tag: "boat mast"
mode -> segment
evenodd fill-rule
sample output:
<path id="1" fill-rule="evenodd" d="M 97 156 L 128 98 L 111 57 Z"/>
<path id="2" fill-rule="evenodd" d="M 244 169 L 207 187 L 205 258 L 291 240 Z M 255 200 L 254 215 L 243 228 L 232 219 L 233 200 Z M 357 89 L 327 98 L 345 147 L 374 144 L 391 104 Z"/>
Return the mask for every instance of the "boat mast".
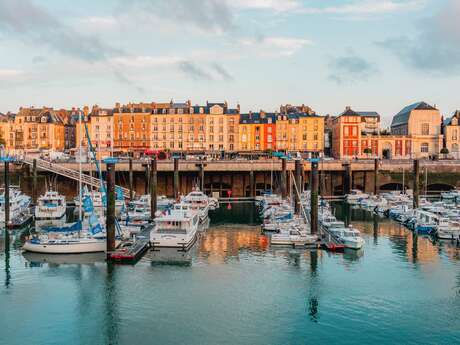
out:
<path id="1" fill-rule="evenodd" d="M 82 120 L 82 113 L 80 110 L 79 115 L 79 125 L 80 129 L 79 154 L 79 220 L 82 221 L 82 137 L 83 133 Z"/>
<path id="2" fill-rule="evenodd" d="M 402 170 L 403 168 L 402 173 L 402 194 L 405 194 L 405 170 L 403 166 Z"/>

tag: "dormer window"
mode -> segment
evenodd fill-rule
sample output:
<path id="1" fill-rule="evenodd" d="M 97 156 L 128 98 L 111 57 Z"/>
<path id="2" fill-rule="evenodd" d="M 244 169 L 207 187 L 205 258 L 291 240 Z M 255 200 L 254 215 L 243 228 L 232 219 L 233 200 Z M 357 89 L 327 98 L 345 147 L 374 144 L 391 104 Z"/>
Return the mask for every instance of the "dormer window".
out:
<path id="1" fill-rule="evenodd" d="M 46 123 L 47 121 L 47 119 L 44 115 L 41 119 L 42 124 L 43 123 Z"/>

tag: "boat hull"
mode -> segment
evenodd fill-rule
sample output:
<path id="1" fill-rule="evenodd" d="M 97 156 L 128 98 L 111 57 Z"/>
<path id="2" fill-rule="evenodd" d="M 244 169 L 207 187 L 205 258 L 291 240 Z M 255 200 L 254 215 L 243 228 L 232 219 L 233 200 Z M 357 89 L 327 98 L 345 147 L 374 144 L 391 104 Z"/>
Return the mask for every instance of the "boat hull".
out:
<path id="1" fill-rule="evenodd" d="M 150 237 L 151 246 L 155 247 L 176 248 L 189 248 L 196 241 L 197 237 L 196 232 L 188 234 L 171 234 L 157 233 L 153 231 Z"/>
<path id="2" fill-rule="evenodd" d="M 26 242 L 23 247 L 24 250 L 30 252 L 48 254 L 72 254 L 91 253 L 102 252 L 106 251 L 106 240 L 100 240 L 100 241 L 77 243 L 73 243 L 65 244 L 61 243 L 59 244 L 37 243 Z"/>

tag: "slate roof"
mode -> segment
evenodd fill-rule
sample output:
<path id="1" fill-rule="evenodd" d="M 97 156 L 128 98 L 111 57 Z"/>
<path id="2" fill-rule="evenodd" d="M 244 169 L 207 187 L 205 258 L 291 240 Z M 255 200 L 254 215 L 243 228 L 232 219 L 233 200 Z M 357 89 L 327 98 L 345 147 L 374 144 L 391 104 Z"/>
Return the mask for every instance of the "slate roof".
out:
<path id="1" fill-rule="evenodd" d="M 273 113 L 265 113 L 262 117 L 260 113 L 248 113 L 246 114 L 241 114 L 239 123 L 242 124 L 265 124 L 269 123 L 269 119 L 271 119 L 271 123 L 275 123 L 277 114 Z"/>
<path id="2" fill-rule="evenodd" d="M 407 123 L 409 119 L 410 113 L 414 110 L 437 110 L 436 108 L 422 101 L 423 102 L 418 102 L 405 107 L 397 114 L 393 117 L 391 126 L 398 126 Z"/>
<path id="3" fill-rule="evenodd" d="M 355 111 L 348 107 L 342 113 L 337 116 L 337 117 L 344 116 L 354 116 L 373 117 L 380 117 L 379 113 L 374 111 Z"/>
<path id="4" fill-rule="evenodd" d="M 455 111 L 453 115 L 451 117 L 444 119 L 443 124 L 443 125 L 448 126 L 446 125 L 451 125 L 452 119 L 453 118 L 455 117 L 456 118 L 459 120 L 460 120 L 460 110 L 456 110 L 458 111 Z"/>

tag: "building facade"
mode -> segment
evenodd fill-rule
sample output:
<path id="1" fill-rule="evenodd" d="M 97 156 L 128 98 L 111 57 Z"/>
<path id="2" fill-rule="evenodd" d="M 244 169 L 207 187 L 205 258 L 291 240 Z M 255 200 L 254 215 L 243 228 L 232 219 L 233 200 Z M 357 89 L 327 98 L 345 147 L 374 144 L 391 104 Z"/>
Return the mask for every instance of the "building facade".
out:
<path id="1" fill-rule="evenodd" d="M 448 149 L 450 156 L 456 159 L 460 159 L 460 110 L 457 110 L 453 115 L 453 116 L 445 120 L 443 124 L 443 128 L 444 140 L 445 142 L 444 147 Z"/>
<path id="2" fill-rule="evenodd" d="M 9 123 L 9 135 L 10 139 L 7 148 L 11 150 L 20 151 L 36 151 L 40 150 L 63 151 L 65 143 L 65 131 L 64 124 L 57 111 L 51 108 L 21 108 L 16 116 L 12 119 L 8 119 Z"/>
<path id="3" fill-rule="evenodd" d="M 393 118 L 391 126 L 391 134 L 407 138 L 407 144 L 405 148 L 405 156 L 409 158 L 419 158 L 437 156 L 440 152 L 443 146 L 443 136 L 441 132 L 441 115 L 439 110 L 432 106 L 424 102 L 419 102 L 405 107 L 397 114 Z M 397 149 L 393 147 L 391 149 L 393 153 Z"/>
<path id="4" fill-rule="evenodd" d="M 331 120 L 332 130 L 332 155 L 336 158 L 346 158 L 361 157 L 364 151 L 369 147 L 372 151 L 372 155 L 379 155 L 378 136 L 380 129 L 380 115 L 376 112 L 364 112 L 351 110 L 351 107 L 346 107 L 345 111 L 340 114 Z M 377 136 L 374 138 L 370 137 Z"/>

